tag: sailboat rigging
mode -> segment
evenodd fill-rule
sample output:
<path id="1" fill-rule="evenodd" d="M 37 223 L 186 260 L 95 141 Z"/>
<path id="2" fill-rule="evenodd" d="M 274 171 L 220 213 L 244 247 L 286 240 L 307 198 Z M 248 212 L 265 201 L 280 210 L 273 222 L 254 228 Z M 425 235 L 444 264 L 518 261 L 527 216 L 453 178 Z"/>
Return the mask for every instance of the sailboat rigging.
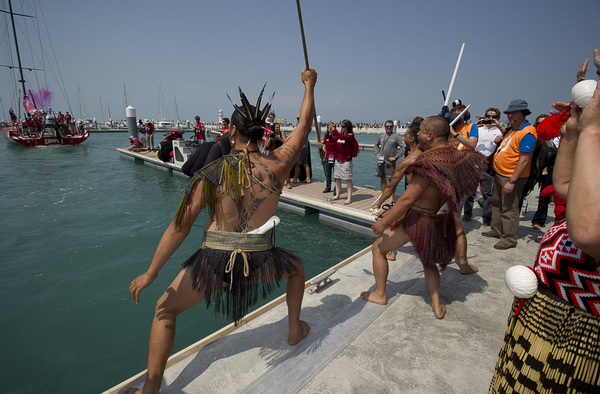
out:
<path id="1" fill-rule="evenodd" d="M 77 145 L 89 138 L 89 131 L 85 131 L 82 121 L 76 127 L 74 122 L 70 121 L 71 116 L 68 112 L 66 117 L 59 113 L 58 118 L 50 108 L 46 110 L 37 107 L 44 104 L 42 99 L 36 104 L 35 94 L 26 88 L 26 82 L 23 70 L 33 71 L 33 68 L 23 67 L 19 45 L 15 20 L 15 16 L 26 18 L 35 18 L 32 16 L 13 12 L 12 1 L 8 0 L 9 11 L 2 10 L 2 12 L 10 14 L 16 56 L 18 64 L 20 88 L 14 87 L 15 91 L 19 90 L 17 102 L 22 97 L 23 108 L 25 109 L 25 119 L 21 120 L 21 108 L 17 105 L 19 117 L 10 108 L 10 122 L 4 122 L 1 126 L 4 137 L 8 140 L 24 146 L 71 145 Z M 45 91 L 43 87 L 38 93 L 46 92 L 46 97 L 51 97 L 51 92 Z M 11 68 L 17 68 L 10 65 L 5 67 Z"/>

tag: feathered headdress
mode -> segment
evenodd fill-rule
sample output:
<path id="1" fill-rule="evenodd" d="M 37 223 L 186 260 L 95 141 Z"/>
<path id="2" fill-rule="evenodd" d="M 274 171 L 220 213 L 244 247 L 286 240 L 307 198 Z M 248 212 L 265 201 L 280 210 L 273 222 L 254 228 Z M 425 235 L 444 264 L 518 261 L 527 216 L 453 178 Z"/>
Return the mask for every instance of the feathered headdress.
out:
<path id="1" fill-rule="evenodd" d="M 258 97 L 255 107 L 254 111 L 252 111 L 251 106 L 246 96 L 239 85 L 238 87 L 242 104 L 242 108 L 235 104 L 227 93 L 226 94 L 228 98 L 234 107 L 247 121 L 252 123 L 256 121 L 260 122 L 261 124 L 264 123 L 270 110 L 275 93 L 274 91 L 268 102 L 262 110 L 260 110 L 260 105 L 266 84 L 265 83 Z"/>

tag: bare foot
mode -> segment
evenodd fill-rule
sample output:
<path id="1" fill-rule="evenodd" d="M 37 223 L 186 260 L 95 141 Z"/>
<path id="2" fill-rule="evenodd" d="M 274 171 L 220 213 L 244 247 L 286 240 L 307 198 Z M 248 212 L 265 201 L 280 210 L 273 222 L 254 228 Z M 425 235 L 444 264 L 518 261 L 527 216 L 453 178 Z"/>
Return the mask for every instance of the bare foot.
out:
<path id="1" fill-rule="evenodd" d="M 292 179 L 292 182 L 297 183 L 299 183 L 299 180 L 297 179 Z"/>
<path id="2" fill-rule="evenodd" d="M 142 390 L 137 389 L 133 387 L 129 387 L 131 388 L 127 388 L 123 393 L 125 394 L 129 394 L 142 393 Z"/>
<path id="3" fill-rule="evenodd" d="M 340 196 L 334 196 L 331 200 L 331 201 L 340 200 Z"/>
<path id="4" fill-rule="evenodd" d="M 395 251 L 393 250 L 386 254 L 386 259 L 390 261 L 395 261 L 396 259 Z"/>
<path id="5" fill-rule="evenodd" d="M 310 328 L 308 324 L 305 321 L 299 320 L 298 331 L 293 335 L 290 333 L 288 336 L 288 344 L 292 346 L 296 345 L 298 343 L 309 334 Z"/>
<path id="6" fill-rule="evenodd" d="M 307 183 L 311 183 L 311 180 L 309 179 L 307 179 L 303 182 Z"/>
<path id="7" fill-rule="evenodd" d="M 470 264 L 460 265 L 460 273 L 464 275 L 466 275 L 476 273 L 478 272 L 478 268 L 475 266 Z"/>
<path id="8" fill-rule="evenodd" d="M 445 305 L 441 304 L 440 303 L 440 307 L 437 312 L 433 305 L 433 302 L 432 304 L 432 309 L 436 318 L 439 319 L 443 319 L 445 315 L 446 311 Z"/>
<path id="9" fill-rule="evenodd" d="M 369 302 L 371 302 L 383 305 L 387 304 L 387 299 L 386 297 L 382 298 L 377 296 L 374 292 L 361 292 L 361 298 Z"/>
<path id="10" fill-rule="evenodd" d="M 349 205 L 353 202 L 350 200 L 346 200 L 344 203 L 344 205 Z"/>

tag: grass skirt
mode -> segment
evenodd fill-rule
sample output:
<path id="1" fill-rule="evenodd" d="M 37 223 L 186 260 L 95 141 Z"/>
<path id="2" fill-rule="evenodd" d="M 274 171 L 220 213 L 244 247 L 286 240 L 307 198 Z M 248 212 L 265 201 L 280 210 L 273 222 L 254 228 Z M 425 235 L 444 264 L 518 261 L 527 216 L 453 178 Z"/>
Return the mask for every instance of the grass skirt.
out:
<path id="1" fill-rule="evenodd" d="M 600 318 L 573 306 L 541 287 L 533 298 L 526 300 L 517 316 L 514 315 L 520 300 L 515 298 L 507 327 L 504 342 L 501 349 L 489 391 L 491 393 L 600 393 Z"/>
<path id="2" fill-rule="evenodd" d="M 445 269 L 448 263 L 454 258 L 456 249 L 456 229 L 452 212 L 448 212 L 440 214 L 429 214 L 411 209 L 400 219 L 389 225 L 391 229 L 401 226 L 403 230 L 409 237 L 414 250 L 424 265 L 433 266 L 439 264 L 441 269 Z"/>
<path id="3" fill-rule="evenodd" d="M 203 293 L 208 309 L 213 303 L 215 315 L 226 316 L 237 324 L 258 301 L 259 295 L 263 300 L 279 287 L 279 282 L 284 276 L 295 273 L 297 269 L 295 263 L 301 259 L 290 251 L 265 244 L 260 248 L 258 239 L 262 234 L 223 233 L 223 242 L 219 249 L 212 247 L 210 242 L 206 242 L 212 234 L 221 232 L 205 231 L 203 246 L 182 264 L 184 269 L 191 268 L 191 273 L 194 289 Z M 226 271 L 231 259 L 234 262 L 230 273 Z M 264 235 L 268 238 L 272 237 L 271 232 Z"/>

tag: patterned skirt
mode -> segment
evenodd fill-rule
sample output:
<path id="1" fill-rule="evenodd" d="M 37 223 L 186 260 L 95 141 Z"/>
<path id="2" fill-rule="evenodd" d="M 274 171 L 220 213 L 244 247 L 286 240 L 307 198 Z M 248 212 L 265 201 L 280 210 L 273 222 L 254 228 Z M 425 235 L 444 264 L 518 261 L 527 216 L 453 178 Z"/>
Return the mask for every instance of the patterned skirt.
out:
<path id="1" fill-rule="evenodd" d="M 600 318 L 573 306 L 541 287 L 534 297 L 525 301 L 517 315 L 515 313 L 521 300 L 515 299 L 507 327 L 504 341 L 498 358 L 489 393 L 600 393 Z"/>

